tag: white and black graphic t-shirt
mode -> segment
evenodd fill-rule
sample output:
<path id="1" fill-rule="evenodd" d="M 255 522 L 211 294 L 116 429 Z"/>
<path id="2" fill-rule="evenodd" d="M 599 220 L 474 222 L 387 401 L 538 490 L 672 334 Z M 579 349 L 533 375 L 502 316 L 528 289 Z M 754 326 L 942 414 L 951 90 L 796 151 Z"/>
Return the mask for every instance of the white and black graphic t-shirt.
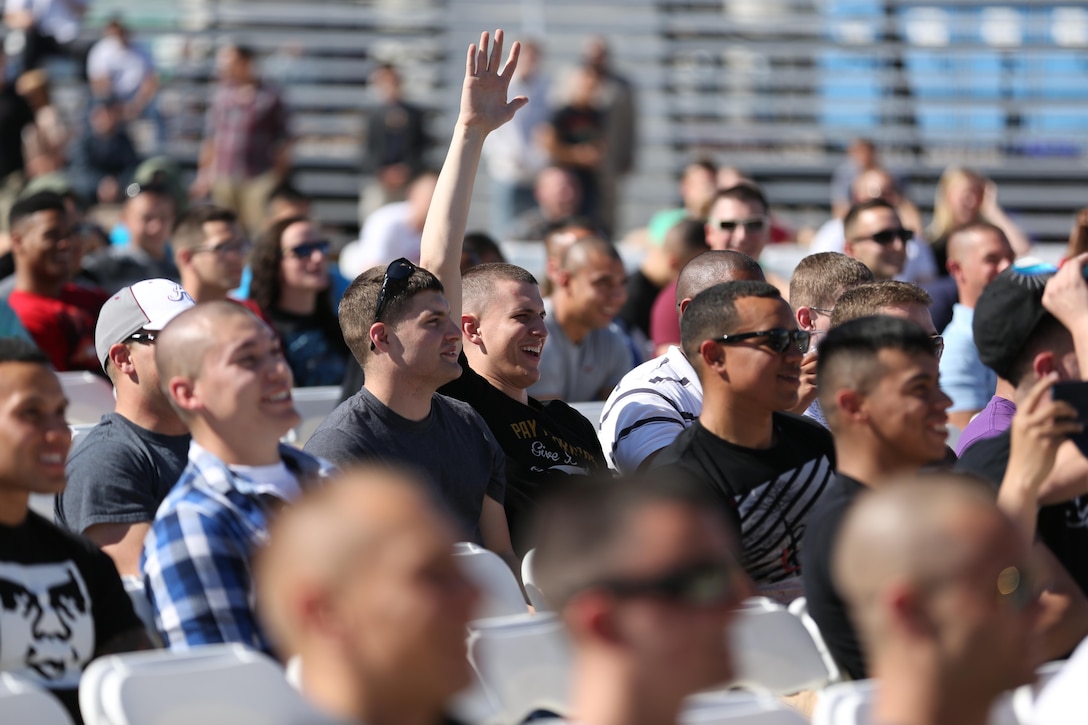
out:
<path id="1" fill-rule="evenodd" d="M 656 457 L 654 467 L 673 467 L 686 472 L 721 496 L 726 515 L 740 535 L 742 565 L 758 585 L 770 584 L 800 577 L 800 549 L 809 513 L 826 488 L 834 473 L 834 448 L 830 432 L 808 419 L 785 413 L 775 413 L 773 419 L 775 430 L 774 443 L 769 449 L 752 449 L 732 444 L 710 433 L 697 421 Z"/>
<path id="2" fill-rule="evenodd" d="M 93 657 L 97 648 L 117 635 L 140 627 L 112 560 L 89 541 L 57 527 L 32 512 L 21 525 L 13 527 L 0 525 L 0 669 L 35 681 L 52 690 L 74 690 L 78 685 L 83 668 Z"/>

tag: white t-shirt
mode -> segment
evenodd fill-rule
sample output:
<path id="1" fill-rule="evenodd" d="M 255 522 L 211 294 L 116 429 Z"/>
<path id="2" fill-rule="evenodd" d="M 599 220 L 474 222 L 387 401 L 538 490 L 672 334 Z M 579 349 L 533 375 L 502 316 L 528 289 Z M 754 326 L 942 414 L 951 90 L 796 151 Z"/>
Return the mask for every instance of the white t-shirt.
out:
<path id="1" fill-rule="evenodd" d="M 1080 725 L 1085 721 L 1084 702 L 1084 687 L 1088 679 L 1088 639 L 1085 639 L 1077 648 L 1064 666 L 1043 688 L 1036 701 L 1031 722 L 1037 725 Z"/>
<path id="2" fill-rule="evenodd" d="M 409 202 L 394 202 L 381 207 L 369 215 L 364 224 L 359 240 L 346 245 L 340 256 L 339 264 L 341 273 L 348 279 L 353 279 L 361 273 L 375 266 L 388 264 L 396 259 L 403 257 L 419 263 L 422 231 L 413 229 L 408 223 Z"/>
<path id="3" fill-rule="evenodd" d="M 112 94 L 124 102 L 133 98 L 147 78 L 155 72 L 149 55 L 141 49 L 131 45 L 125 46 L 116 37 L 105 37 L 94 44 L 89 52 L 87 62 L 87 73 L 92 81 L 99 78 L 108 79 Z"/>
<path id="4" fill-rule="evenodd" d="M 5 12 L 22 11 L 30 11 L 43 35 L 54 37 L 59 43 L 69 43 L 77 38 L 82 22 L 82 18 L 80 14 L 71 10 L 69 6 L 78 6 L 85 10 L 89 0 L 6 0 L 4 8 Z"/>
<path id="5" fill-rule="evenodd" d="M 698 418 L 702 407 L 702 390 L 698 376 L 680 349 L 671 345 L 665 354 L 641 364 L 626 374 L 607 399 L 600 419 L 599 438 L 609 466 L 625 474 L 634 472 L 649 455 L 666 447 Z"/>

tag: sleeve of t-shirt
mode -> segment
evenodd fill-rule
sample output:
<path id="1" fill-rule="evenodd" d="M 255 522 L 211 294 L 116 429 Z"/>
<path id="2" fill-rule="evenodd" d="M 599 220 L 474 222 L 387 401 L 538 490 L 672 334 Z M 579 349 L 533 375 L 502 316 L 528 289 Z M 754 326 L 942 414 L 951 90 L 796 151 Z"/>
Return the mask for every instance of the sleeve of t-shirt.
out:
<path id="1" fill-rule="evenodd" d="M 154 608 L 156 626 L 169 649 L 185 649 L 210 643 L 239 642 L 263 649 L 264 645 L 250 602 L 252 590 L 248 546 L 231 533 L 221 520 L 193 506 L 181 505 L 156 521 L 153 527 L 154 537 L 143 565 L 148 595 Z"/>
<path id="2" fill-rule="evenodd" d="M 100 41 L 90 48 L 87 58 L 87 76 L 92 79 L 108 76 L 108 68 L 106 64 L 108 57 L 105 46 Z"/>
<path id="3" fill-rule="evenodd" d="M 340 468 L 362 459 L 364 454 L 355 438 L 335 428 L 330 427 L 316 431 L 305 444 L 303 448 L 304 452 L 328 461 Z"/>
<path id="4" fill-rule="evenodd" d="M 676 345 L 680 344 L 680 336 L 679 317 L 676 305 L 675 294 L 675 288 L 667 287 L 657 296 L 651 311 L 650 328 L 650 336 L 655 346 Z"/>
<path id="5" fill-rule="evenodd" d="M 1010 436 L 1006 433 L 996 437 L 977 440 L 969 446 L 963 450 L 954 466 L 955 470 L 972 474 L 980 477 L 989 482 L 995 489 L 999 487 L 1004 476 L 1010 451 Z"/>
<path id="6" fill-rule="evenodd" d="M 995 390 L 987 368 L 980 361 L 973 343 L 963 335 L 953 334 L 945 337 L 945 349 L 940 362 L 940 388 L 953 399 L 949 412 L 978 411 L 987 405 Z"/>
<path id="7" fill-rule="evenodd" d="M 67 485 L 63 493 L 57 497 L 57 523 L 76 533 L 82 533 L 91 525 L 109 523 L 136 523 L 153 521 L 160 502 L 153 489 L 152 482 L 157 476 L 149 462 L 133 455 L 131 448 L 114 439 L 104 438 L 88 439 L 76 448 L 66 465 Z"/>
<path id="8" fill-rule="evenodd" d="M 648 388 L 624 392 L 624 396 L 610 409 L 606 407 L 602 416 L 600 435 L 601 445 L 611 466 L 622 473 L 634 473 L 648 456 L 670 445 L 685 428 L 685 423 L 679 411 L 657 392 Z"/>
<path id="9" fill-rule="evenodd" d="M 478 425 L 485 440 L 490 449 L 491 461 L 491 471 L 486 491 L 486 495 L 501 504 L 505 504 L 506 478 L 505 472 L 506 468 L 505 454 L 483 419 L 479 418 Z"/>

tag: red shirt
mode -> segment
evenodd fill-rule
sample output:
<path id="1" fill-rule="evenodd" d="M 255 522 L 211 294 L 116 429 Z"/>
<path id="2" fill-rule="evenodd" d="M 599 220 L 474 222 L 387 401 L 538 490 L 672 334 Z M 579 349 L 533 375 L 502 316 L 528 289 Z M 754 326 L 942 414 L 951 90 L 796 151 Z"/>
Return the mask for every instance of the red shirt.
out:
<path id="1" fill-rule="evenodd" d="M 102 370 L 95 348 L 95 328 L 99 310 L 110 297 L 105 292 L 68 283 L 63 286 L 59 298 L 47 297 L 33 293 L 14 290 L 7 301 L 38 346 L 49 358 L 54 368 L 59 372 L 77 370 L 87 370 L 101 374 Z"/>

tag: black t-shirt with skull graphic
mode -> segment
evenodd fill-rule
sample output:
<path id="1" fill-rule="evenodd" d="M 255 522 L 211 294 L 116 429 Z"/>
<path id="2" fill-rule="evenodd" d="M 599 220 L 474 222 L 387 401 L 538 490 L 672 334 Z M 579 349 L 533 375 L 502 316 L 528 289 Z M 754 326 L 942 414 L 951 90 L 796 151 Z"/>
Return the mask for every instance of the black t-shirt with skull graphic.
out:
<path id="1" fill-rule="evenodd" d="M 0 669 L 34 681 L 56 692 L 71 710 L 76 701 L 75 694 L 83 668 L 94 656 L 97 649 L 116 636 L 141 627 L 112 560 L 87 539 L 63 530 L 31 511 L 22 525 L 13 526 L 0 525 Z"/>

